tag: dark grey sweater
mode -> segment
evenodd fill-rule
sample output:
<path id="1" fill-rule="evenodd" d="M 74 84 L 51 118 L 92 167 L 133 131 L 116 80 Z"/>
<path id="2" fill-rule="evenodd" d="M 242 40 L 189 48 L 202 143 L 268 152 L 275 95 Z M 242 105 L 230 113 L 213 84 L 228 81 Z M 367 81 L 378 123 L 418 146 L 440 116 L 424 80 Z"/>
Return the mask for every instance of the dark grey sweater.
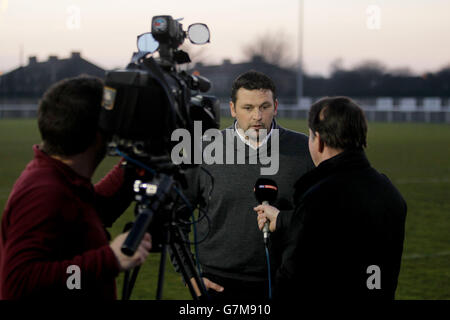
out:
<path id="1" fill-rule="evenodd" d="M 231 279 L 249 281 L 261 281 L 267 278 L 267 271 L 263 235 L 257 225 L 257 215 L 253 209 L 258 204 L 255 198 L 253 190 L 256 180 L 261 177 L 261 167 L 266 167 L 270 165 L 252 164 L 251 157 L 256 155 L 254 150 L 251 154 L 248 146 L 234 143 L 234 154 L 245 148 L 245 164 L 226 164 L 225 158 L 222 164 L 201 165 L 215 178 L 210 201 L 208 199 L 212 182 L 210 176 L 198 167 L 191 170 L 187 175 L 189 188 L 184 192 L 194 206 L 199 205 L 203 210 L 207 210 L 208 219 L 202 219 L 198 224 L 198 240 L 206 238 L 199 246 L 199 258 L 203 272 Z M 314 167 L 308 149 L 308 139 L 306 135 L 282 128 L 275 123 L 275 128 L 279 130 L 279 169 L 277 174 L 264 176 L 275 181 L 278 186 L 278 198 L 291 200 L 294 188 L 294 183 L 305 173 Z M 273 134 L 267 143 L 268 154 L 271 154 L 272 146 Z M 222 130 L 222 136 L 226 136 L 226 130 Z M 235 133 L 234 125 L 229 128 Z M 226 153 L 224 145 L 224 159 Z"/>

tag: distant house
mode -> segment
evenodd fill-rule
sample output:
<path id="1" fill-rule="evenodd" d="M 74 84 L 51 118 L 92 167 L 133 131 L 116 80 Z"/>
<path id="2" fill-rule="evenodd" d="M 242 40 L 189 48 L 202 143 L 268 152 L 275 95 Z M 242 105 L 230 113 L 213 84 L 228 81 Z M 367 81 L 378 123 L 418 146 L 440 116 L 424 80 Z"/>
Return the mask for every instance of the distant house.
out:
<path id="1" fill-rule="evenodd" d="M 48 61 L 38 62 L 35 56 L 29 57 L 28 65 L 13 70 L 0 76 L 0 103 L 7 103 L 11 102 L 16 103 L 37 101 L 50 85 L 64 78 L 77 76 L 81 74 L 86 74 L 104 78 L 105 70 L 82 58 L 80 52 L 72 52 L 70 58 L 64 59 L 60 59 L 56 56 L 49 56 Z"/>
<path id="2" fill-rule="evenodd" d="M 206 66 L 198 62 L 190 72 L 197 71 L 201 75 L 209 79 L 212 83 L 212 87 L 208 94 L 216 95 L 223 102 L 228 102 L 230 98 L 232 84 L 235 78 L 246 71 L 253 70 L 263 72 L 273 79 L 277 87 L 278 97 L 280 101 L 295 101 L 296 97 L 296 70 L 285 69 L 266 62 L 261 56 L 254 56 L 251 61 L 242 63 L 233 64 L 228 60 L 224 60 L 221 65 L 210 65 Z"/>
<path id="3" fill-rule="evenodd" d="M 82 58 L 80 52 L 72 52 L 70 57 L 66 59 L 60 59 L 56 56 L 49 56 L 48 60 L 39 62 L 35 56 L 29 57 L 28 65 L 13 70 L 0 76 L 0 104 L 8 104 L 35 103 L 50 85 L 64 78 L 85 74 L 96 76 L 103 78 L 105 74 L 105 70 Z M 296 71 L 282 68 L 266 62 L 261 56 L 254 56 L 251 61 L 233 64 L 230 60 L 224 60 L 222 65 L 204 65 L 198 62 L 190 72 L 197 71 L 203 76 L 207 77 L 212 82 L 212 88 L 207 94 L 216 95 L 223 102 L 228 102 L 230 97 L 232 83 L 237 76 L 251 69 L 265 73 L 273 79 L 277 87 L 279 100 L 282 101 L 295 101 L 296 93 Z"/>

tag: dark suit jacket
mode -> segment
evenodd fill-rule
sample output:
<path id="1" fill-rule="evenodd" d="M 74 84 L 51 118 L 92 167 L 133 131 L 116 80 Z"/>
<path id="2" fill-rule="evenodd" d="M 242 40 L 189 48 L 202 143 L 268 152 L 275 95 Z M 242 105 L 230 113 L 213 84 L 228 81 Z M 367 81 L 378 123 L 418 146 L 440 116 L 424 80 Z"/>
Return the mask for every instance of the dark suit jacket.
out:
<path id="1" fill-rule="evenodd" d="M 281 266 L 276 273 L 275 288 L 275 297 L 281 299 L 296 299 L 300 296 L 305 298 L 334 299 L 375 298 L 394 299 L 403 247 L 406 212 L 406 204 L 401 195 L 388 178 L 372 169 L 362 149 L 344 152 L 319 164 L 317 168 L 306 174 L 296 183 L 294 196 L 295 210 L 291 218 L 280 213 L 277 223 L 277 233 L 283 232 L 283 249 Z M 380 272 L 374 271 L 378 267 Z"/>

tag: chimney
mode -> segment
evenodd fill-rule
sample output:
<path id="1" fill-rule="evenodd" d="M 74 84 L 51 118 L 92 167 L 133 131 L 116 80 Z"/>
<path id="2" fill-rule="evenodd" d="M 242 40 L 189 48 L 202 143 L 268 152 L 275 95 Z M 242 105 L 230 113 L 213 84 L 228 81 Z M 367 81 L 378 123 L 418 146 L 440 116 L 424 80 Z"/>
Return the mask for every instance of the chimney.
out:
<path id="1" fill-rule="evenodd" d="M 252 56 L 251 62 L 256 63 L 261 63 L 265 62 L 263 56 L 259 55 L 253 55 L 253 58 Z"/>
<path id="2" fill-rule="evenodd" d="M 28 61 L 29 61 L 29 65 L 33 65 L 37 63 L 37 57 L 35 56 L 29 56 Z"/>
<path id="3" fill-rule="evenodd" d="M 229 59 L 224 59 L 223 62 L 224 65 L 228 65 L 231 64 L 231 60 Z"/>
<path id="4" fill-rule="evenodd" d="M 82 53 L 78 52 L 73 51 L 72 53 L 71 51 L 71 59 L 79 59 L 81 58 L 81 54 Z"/>
<path id="5" fill-rule="evenodd" d="M 49 62 L 53 62 L 58 61 L 58 57 L 55 55 L 50 55 L 48 59 Z"/>

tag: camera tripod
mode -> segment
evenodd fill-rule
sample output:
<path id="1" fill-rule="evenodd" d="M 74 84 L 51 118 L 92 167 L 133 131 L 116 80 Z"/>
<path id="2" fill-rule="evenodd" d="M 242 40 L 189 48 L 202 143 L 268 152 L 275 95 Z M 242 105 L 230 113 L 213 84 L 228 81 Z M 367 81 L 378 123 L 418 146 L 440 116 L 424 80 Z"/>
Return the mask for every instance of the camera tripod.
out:
<path id="1" fill-rule="evenodd" d="M 164 277 L 167 254 L 167 250 L 170 249 L 184 279 L 194 300 L 206 299 L 208 296 L 206 289 L 196 267 L 186 239 L 177 220 L 175 202 L 173 196 L 175 191 L 182 198 L 184 198 L 180 190 L 176 188 L 174 179 L 172 175 L 161 174 L 159 184 L 142 183 L 140 180 L 135 181 L 134 188 L 137 202 L 136 207 L 136 218 L 131 230 L 122 247 L 122 252 L 130 256 L 136 251 L 145 233 L 153 226 L 152 230 L 159 231 L 162 237 L 161 246 L 161 251 L 156 298 L 158 300 L 162 299 Z M 124 284 L 122 294 L 122 300 L 129 300 L 140 268 L 139 266 L 134 268 L 130 279 L 130 271 L 125 272 Z M 194 288 L 194 284 L 191 281 L 192 277 L 197 288 Z M 199 294 L 195 291 L 199 289 Z"/>

